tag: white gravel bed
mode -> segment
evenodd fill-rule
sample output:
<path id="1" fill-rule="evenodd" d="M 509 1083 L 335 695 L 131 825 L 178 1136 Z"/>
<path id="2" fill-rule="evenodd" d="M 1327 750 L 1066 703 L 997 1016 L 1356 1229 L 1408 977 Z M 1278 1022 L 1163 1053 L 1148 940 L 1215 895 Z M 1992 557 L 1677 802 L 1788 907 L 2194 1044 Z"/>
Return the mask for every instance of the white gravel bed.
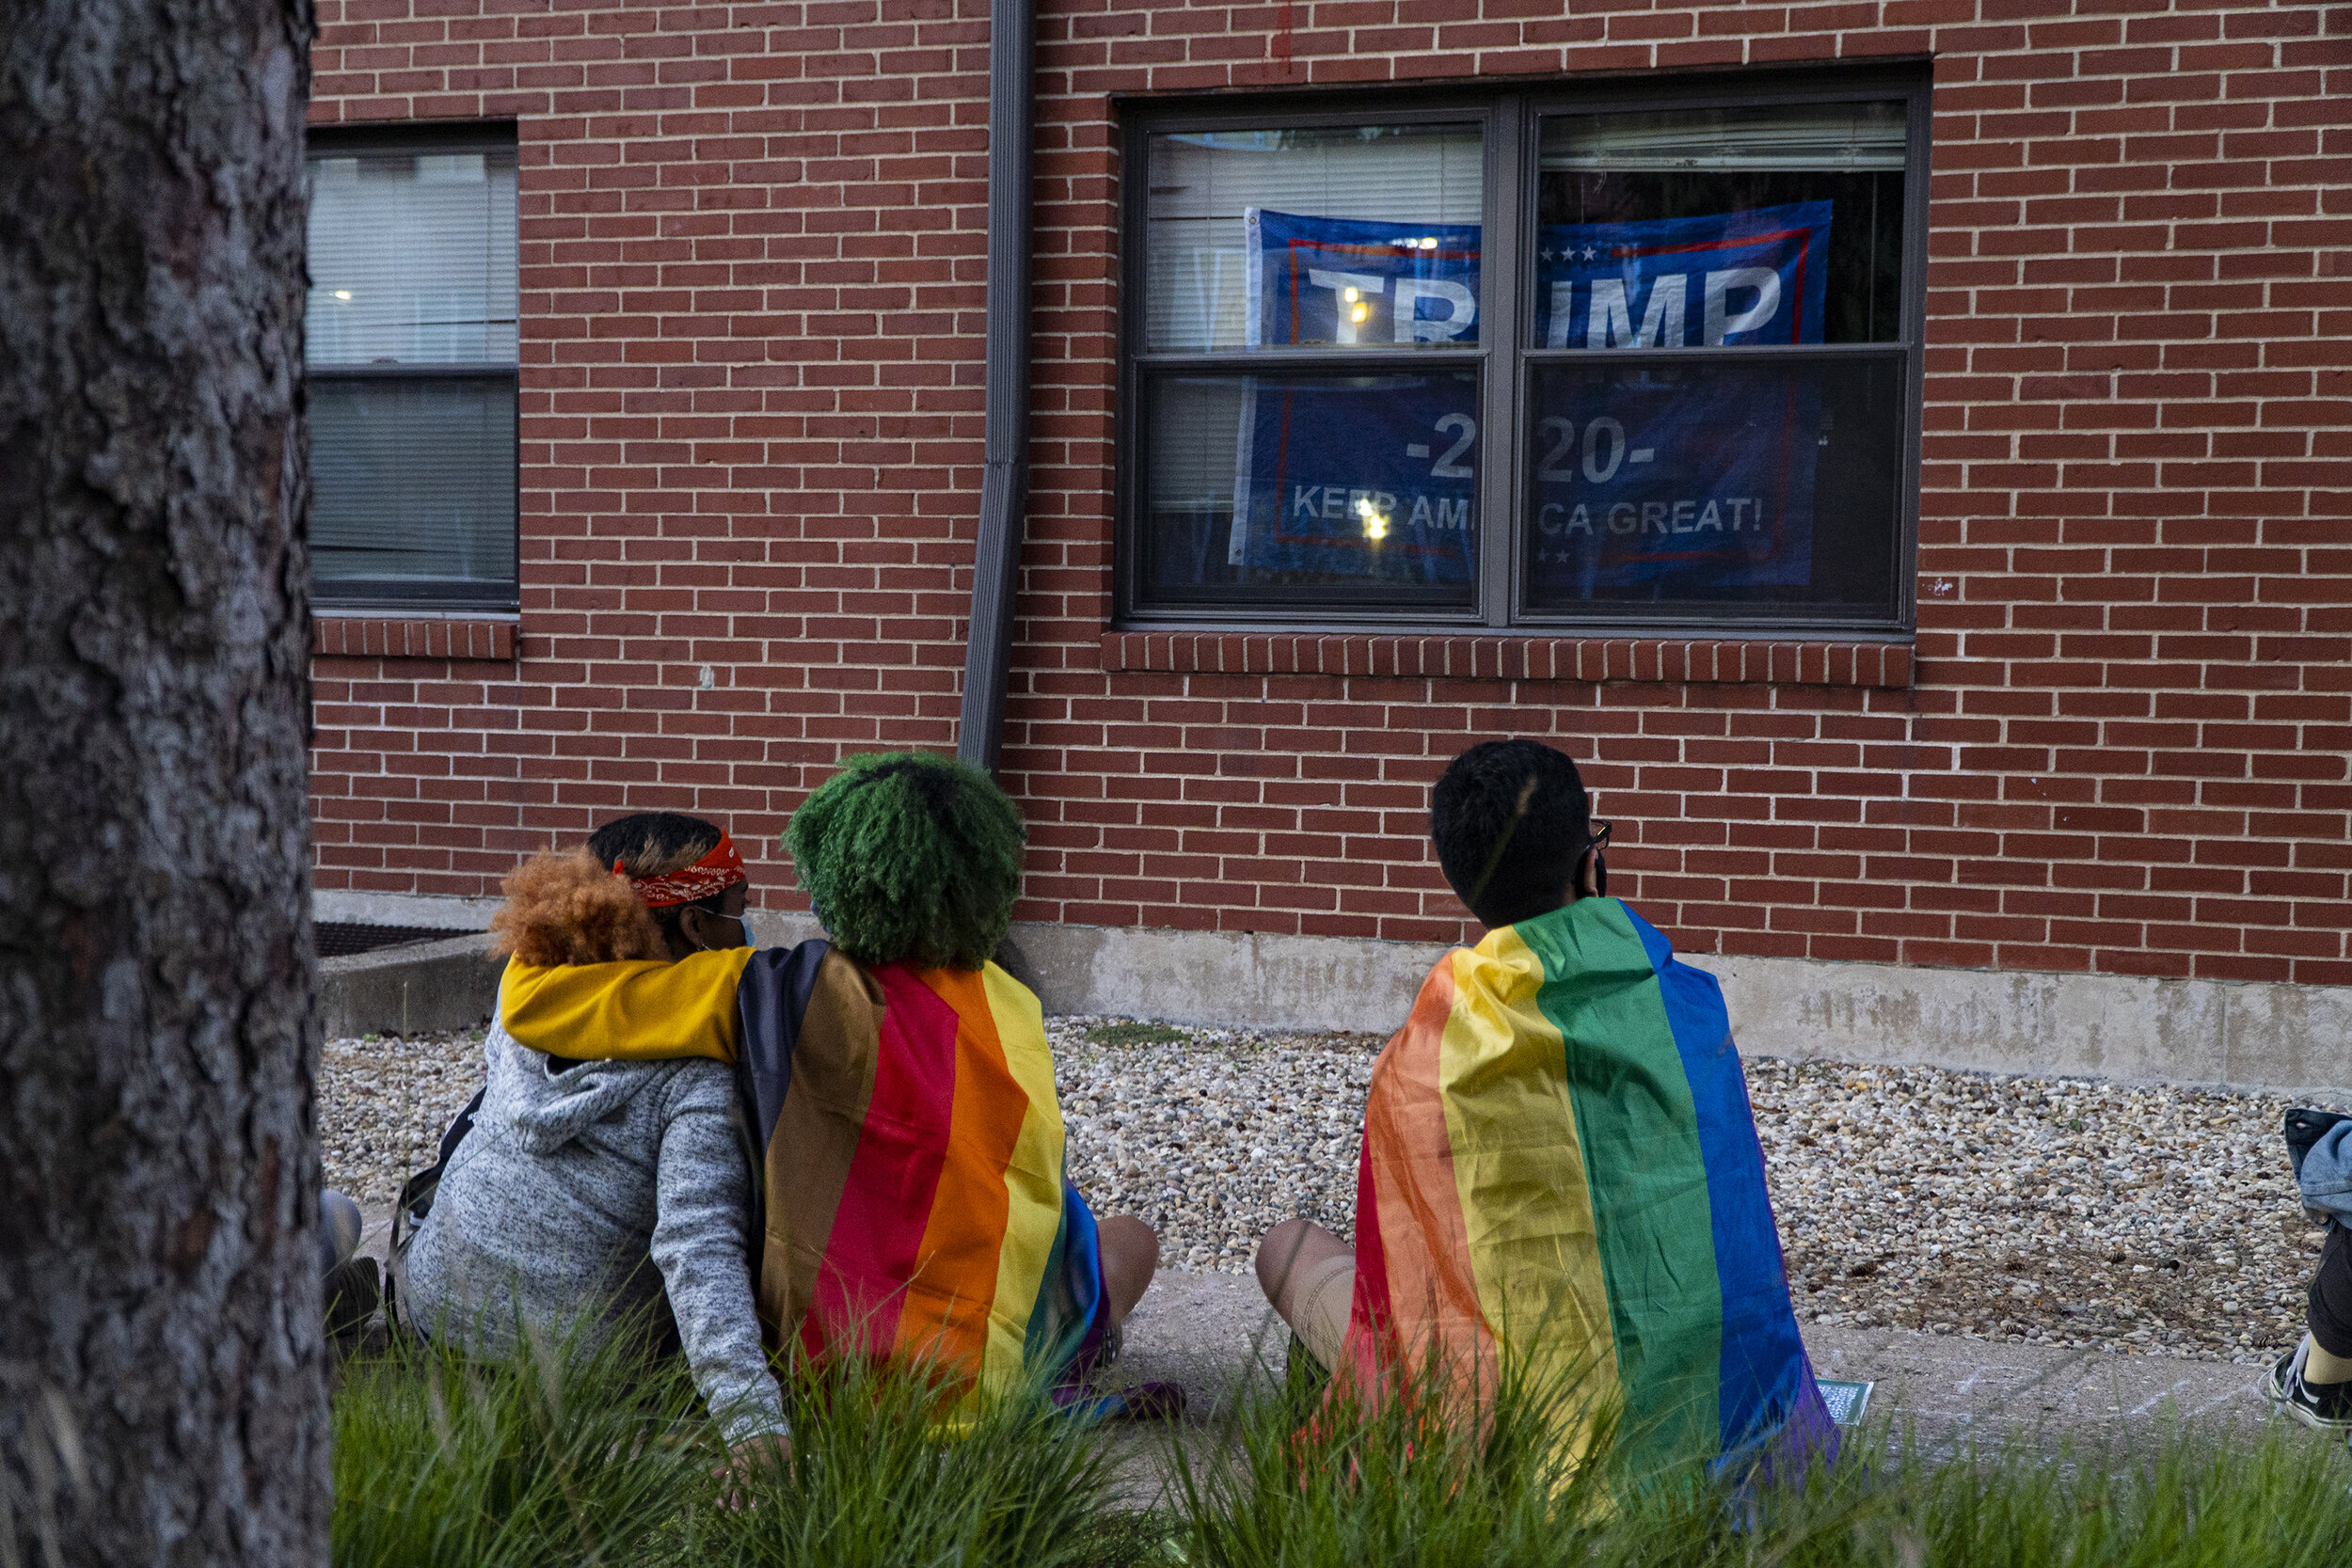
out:
<path id="1" fill-rule="evenodd" d="M 2324 1233 L 2301 1217 L 2279 1134 L 2284 1097 L 1751 1057 L 1750 1086 L 1797 1307 L 1808 1322 L 1963 1334 L 1974 1338 L 2254 1361 L 2300 1334 L 2303 1296 Z M 1352 1218 L 1362 1099 L 1379 1037 L 1165 1029 L 1188 1042 L 1105 1047 L 1087 1039 L 1126 1021 L 1068 1018 L 1051 1020 L 1074 1177 L 1100 1212 L 1134 1212 L 1159 1228 L 1170 1266 L 1245 1270 L 1257 1238 L 1274 1221 L 1304 1213 L 1347 1235 Z"/>
<path id="2" fill-rule="evenodd" d="M 2325 1232 L 2303 1220 L 2280 1133 L 2285 1097 L 1949 1071 L 1754 1059 L 1747 1066 L 1773 1198 L 1800 1310 L 1816 1323 L 1924 1329 L 1993 1339 L 2253 1361 L 2299 1336 L 2306 1290 Z"/>
<path id="3" fill-rule="evenodd" d="M 2278 1134 L 2282 1097 L 1751 1057 L 1749 1079 L 1798 1310 L 1808 1322 L 1920 1329 L 1985 1338 L 2249 1361 L 2294 1340 L 2322 1232 L 2301 1218 Z M 1269 1225 L 1303 1213 L 1346 1235 L 1352 1218 L 1362 1101 L 1379 1037 L 1173 1027 L 1101 1018 L 1049 1019 L 1073 1176 L 1099 1213 L 1136 1212 L 1161 1232 L 1165 1267 L 1242 1272 Z M 376 1207 L 389 1204 L 404 1175 L 429 1164 L 441 1130 L 480 1084 L 480 1034 L 327 1043 L 320 1116 L 329 1182 Z"/>
<path id="4" fill-rule="evenodd" d="M 1363 1103 L 1373 1063 L 1383 1040 L 1377 1036 L 1186 1029 L 1084 1016 L 1048 1020 L 1068 1139 L 1069 1172 L 1099 1215 L 1127 1212 L 1147 1220 L 1161 1235 L 1163 1266 L 1236 1272 L 1248 1269 L 1259 1236 L 1280 1220 L 1304 1214 L 1346 1236 L 1353 1223 Z M 1136 1034 L 1178 1037 L 1146 1043 L 1100 1043 Z"/>
<path id="5" fill-rule="evenodd" d="M 326 1185 L 361 1201 L 373 1216 L 390 1210 L 407 1175 L 431 1166 L 443 1131 L 484 1083 L 483 1032 L 406 1037 L 376 1037 L 326 1041 L 318 1109 Z"/>

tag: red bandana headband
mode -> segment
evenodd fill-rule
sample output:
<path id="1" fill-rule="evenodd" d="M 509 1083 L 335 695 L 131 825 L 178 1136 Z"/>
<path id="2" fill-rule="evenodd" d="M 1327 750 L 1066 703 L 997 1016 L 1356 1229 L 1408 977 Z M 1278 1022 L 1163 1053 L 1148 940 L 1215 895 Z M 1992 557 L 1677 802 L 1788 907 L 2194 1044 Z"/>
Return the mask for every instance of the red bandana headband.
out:
<path id="1" fill-rule="evenodd" d="M 691 866 L 656 877 L 628 879 L 632 891 L 649 910 L 695 902 L 749 879 L 743 860 L 730 837 L 723 832 L 716 847 Z M 628 878 L 622 863 L 616 860 L 612 869 L 614 876 Z"/>

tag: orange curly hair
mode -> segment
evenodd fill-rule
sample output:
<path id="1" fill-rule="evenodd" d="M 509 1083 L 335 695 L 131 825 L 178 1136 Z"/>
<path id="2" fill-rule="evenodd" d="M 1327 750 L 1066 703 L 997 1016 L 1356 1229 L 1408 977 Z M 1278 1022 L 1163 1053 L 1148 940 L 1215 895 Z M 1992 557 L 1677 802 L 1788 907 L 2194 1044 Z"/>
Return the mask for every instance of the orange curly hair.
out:
<path id="1" fill-rule="evenodd" d="M 617 877 L 584 847 L 564 854 L 540 853 L 518 864 L 502 884 L 507 900 L 492 920 L 493 950 L 533 966 L 595 963 L 626 959 L 667 959 L 672 956 L 657 922 L 623 877 Z"/>

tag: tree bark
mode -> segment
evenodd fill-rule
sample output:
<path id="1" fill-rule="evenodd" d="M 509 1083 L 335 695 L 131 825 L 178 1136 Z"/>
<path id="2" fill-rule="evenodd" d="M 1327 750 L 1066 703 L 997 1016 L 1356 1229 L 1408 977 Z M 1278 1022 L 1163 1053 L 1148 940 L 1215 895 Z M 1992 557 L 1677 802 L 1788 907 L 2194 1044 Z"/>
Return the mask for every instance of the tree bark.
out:
<path id="1" fill-rule="evenodd" d="M 0 22 L 0 1564 L 271 1564 L 324 1561 L 329 1497 L 317 1232 L 315 964 L 308 917 L 306 456 L 302 420 L 308 0 L 13 0 Z"/>

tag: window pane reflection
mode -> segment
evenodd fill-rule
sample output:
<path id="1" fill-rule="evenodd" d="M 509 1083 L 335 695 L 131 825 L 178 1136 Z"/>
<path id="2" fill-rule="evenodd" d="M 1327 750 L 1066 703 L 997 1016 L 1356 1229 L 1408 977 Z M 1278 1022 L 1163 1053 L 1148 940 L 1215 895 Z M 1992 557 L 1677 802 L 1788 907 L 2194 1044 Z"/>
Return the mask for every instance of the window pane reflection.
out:
<path id="1" fill-rule="evenodd" d="M 1153 598 L 1200 604 L 1280 602 L 1454 605 L 1469 603 L 1473 594 L 1478 375 L 1466 370 L 1435 374 L 1322 375 L 1159 375 L 1146 384 L 1145 592 Z"/>
<path id="2" fill-rule="evenodd" d="M 306 321 L 308 362 L 318 365 L 516 362 L 517 352 L 516 154 L 510 150 L 484 152 L 375 152 L 312 159 L 308 257 L 311 277 Z"/>
<path id="3" fill-rule="evenodd" d="M 1539 141 L 1534 344 L 1554 349 L 1889 341 L 1898 338 L 1906 130 L 1901 102 L 1547 118 Z"/>
<path id="4" fill-rule="evenodd" d="M 1483 138 L 1475 126 L 1367 126 L 1153 135 L 1149 140 L 1144 311 L 1146 345 L 1152 351 L 1206 351 L 1298 345 L 1383 347 L 1478 342 L 1478 245 L 1483 173 Z"/>
<path id="5" fill-rule="evenodd" d="M 314 579 L 324 587 L 358 581 L 512 585 L 516 575 L 516 391 L 512 377 L 452 377 L 445 379 L 314 379 L 309 392 L 313 491 L 310 550 Z"/>
<path id="6" fill-rule="evenodd" d="M 1613 365 L 1593 361 L 1543 364 L 1533 374 L 1526 544 L 1528 598 L 1536 608 L 1698 604 L 1849 614 L 1893 609 L 1892 556 L 1900 533 L 1901 360 L 1895 355 L 1860 359 Z"/>

